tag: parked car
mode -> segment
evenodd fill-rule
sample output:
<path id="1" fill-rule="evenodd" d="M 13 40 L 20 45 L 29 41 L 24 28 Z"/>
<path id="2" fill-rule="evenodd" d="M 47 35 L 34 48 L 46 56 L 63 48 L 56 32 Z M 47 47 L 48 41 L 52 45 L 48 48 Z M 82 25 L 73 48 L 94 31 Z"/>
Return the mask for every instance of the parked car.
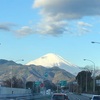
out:
<path id="1" fill-rule="evenodd" d="M 100 95 L 93 95 L 91 99 L 92 100 L 100 100 Z"/>
<path id="2" fill-rule="evenodd" d="M 64 93 L 54 93 L 51 98 L 51 100 L 69 100 L 67 95 Z"/>

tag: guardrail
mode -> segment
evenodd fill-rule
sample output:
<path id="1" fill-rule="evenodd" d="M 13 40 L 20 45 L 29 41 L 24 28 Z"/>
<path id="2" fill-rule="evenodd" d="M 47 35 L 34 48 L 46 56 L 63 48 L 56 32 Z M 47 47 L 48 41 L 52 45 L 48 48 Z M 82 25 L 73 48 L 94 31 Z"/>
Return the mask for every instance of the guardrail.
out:
<path id="1" fill-rule="evenodd" d="M 80 95 L 86 96 L 90 98 L 95 94 L 89 94 L 83 93 Z"/>
<path id="2" fill-rule="evenodd" d="M 21 98 L 25 97 L 25 98 L 29 98 L 33 96 L 31 92 L 31 89 L 27 89 L 17 88 L 12 88 L 4 87 L 0 87 L 0 100 L 4 100 L 5 98 Z M 8 100 L 9 99 L 7 99 L 7 100 Z M 29 99 L 27 99 L 27 100 L 28 100 Z"/>
<path id="3" fill-rule="evenodd" d="M 2 94 L 4 95 L 0 95 L 0 100 L 2 100 L 4 98 L 20 98 L 24 97 L 28 98 L 29 97 L 33 97 L 33 95 L 31 94 L 22 94 L 24 95 L 20 94 L 22 95 L 18 94 Z"/>

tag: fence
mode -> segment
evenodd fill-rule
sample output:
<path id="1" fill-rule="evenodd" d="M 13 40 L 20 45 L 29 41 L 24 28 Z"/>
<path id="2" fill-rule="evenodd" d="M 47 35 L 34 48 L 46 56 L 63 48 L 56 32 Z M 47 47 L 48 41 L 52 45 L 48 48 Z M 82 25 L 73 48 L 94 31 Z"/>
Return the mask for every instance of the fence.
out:
<path id="1" fill-rule="evenodd" d="M 27 89 L 15 88 L 1 87 L 0 88 L 0 98 L 3 97 L 15 97 L 28 96 L 32 95 L 31 90 L 32 89 Z"/>

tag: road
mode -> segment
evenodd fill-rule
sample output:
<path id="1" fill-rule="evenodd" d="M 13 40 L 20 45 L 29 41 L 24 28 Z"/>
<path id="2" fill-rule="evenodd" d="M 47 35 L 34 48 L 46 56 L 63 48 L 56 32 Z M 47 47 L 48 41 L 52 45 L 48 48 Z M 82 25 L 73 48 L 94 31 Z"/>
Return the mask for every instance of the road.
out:
<path id="1" fill-rule="evenodd" d="M 35 97 L 33 100 L 51 100 L 51 96 L 47 95 L 45 96 L 39 96 L 41 97 L 37 96 L 38 98 Z"/>
<path id="2" fill-rule="evenodd" d="M 80 95 L 71 93 L 67 93 L 69 100 L 89 100 L 91 99 L 85 96 Z M 51 100 L 50 97 L 45 97 L 38 99 L 33 99 L 36 100 Z"/>
<path id="3" fill-rule="evenodd" d="M 91 99 L 85 96 L 80 95 L 71 93 L 66 94 L 68 95 L 69 100 L 89 100 Z"/>

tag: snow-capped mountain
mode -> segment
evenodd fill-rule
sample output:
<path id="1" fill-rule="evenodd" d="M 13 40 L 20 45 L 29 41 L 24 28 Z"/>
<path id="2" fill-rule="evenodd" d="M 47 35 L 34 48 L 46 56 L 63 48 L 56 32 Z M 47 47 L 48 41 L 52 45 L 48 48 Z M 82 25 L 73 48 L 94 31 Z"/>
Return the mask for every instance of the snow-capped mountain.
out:
<path id="1" fill-rule="evenodd" d="M 82 70 L 77 66 L 64 59 L 60 56 L 52 53 L 48 53 L 50 54 L 47 54 L 35 60 L 31 61 L 25 65 L 34 65 L 43 66 L 47 68 L 50 68 L 55 66 L 60 68 L 63 69 L 64 69 L 69 72 L 73 74 L 74 75 L 78 75 L 76 74 Z"/>

